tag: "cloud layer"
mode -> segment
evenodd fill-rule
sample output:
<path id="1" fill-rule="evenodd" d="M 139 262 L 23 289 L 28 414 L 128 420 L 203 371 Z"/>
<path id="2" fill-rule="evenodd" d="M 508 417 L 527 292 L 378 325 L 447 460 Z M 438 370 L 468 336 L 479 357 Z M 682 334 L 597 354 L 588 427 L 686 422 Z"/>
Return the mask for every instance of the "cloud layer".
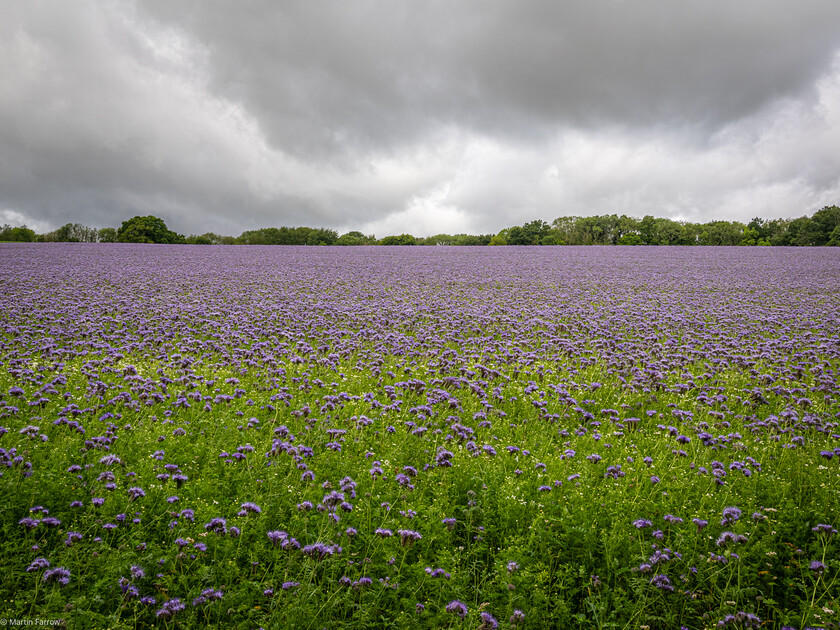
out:
<path id="1" fill-rule="evenodd" d="M 156 214 L 181 233 L 237 233 L 260 226 L 307 225 L 377 233 L 493 232 L 513 224 L 571 214 L 651 214 L 690 220 L 799 216 L 840 200 L 840 34 L 840 5 L 833 0 L 790 4 L 769 0 L 728 4 L 701 2 L 478 2 L 250 2 L 84 1 L 0 4 L 0 220 L 48 230 L 69 221 L 114 226 L 134 214 Z"/>

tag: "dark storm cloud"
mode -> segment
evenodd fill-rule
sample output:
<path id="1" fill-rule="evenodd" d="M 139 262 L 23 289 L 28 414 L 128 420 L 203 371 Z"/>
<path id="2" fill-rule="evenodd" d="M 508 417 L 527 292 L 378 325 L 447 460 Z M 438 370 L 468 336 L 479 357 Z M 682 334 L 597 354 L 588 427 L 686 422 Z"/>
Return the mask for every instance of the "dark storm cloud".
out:
<path id="1" fill-rule="evenodd" d="M 533 218 L 608 212 L 650 213 L 690 219 L 798 215 L 837 201 L 839 161 L 830 148 L 839 135 L 840 5 L 834 1 L 713 3 L 709 2 L 274 2 L 269 0 L 181 2 L 133 1 L 0 4 L 0 221 L 21 218 L 46 229 L 71 220 L 111 226 L 137 212 L 158 214 L 182 232 L 233 232 L 264 225 L 319 225 L 378 232 L 488 231 Z"/>

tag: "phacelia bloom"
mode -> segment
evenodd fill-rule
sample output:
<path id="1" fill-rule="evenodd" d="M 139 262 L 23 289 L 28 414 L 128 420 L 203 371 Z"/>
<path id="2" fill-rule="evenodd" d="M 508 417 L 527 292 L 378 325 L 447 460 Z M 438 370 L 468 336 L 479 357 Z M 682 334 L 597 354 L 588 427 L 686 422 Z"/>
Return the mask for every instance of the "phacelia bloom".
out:
<path id="1" fill-rule="evenodd" d="M 740 509 L 736 507 L 726 507 L 723 511 L 723 517 L 721 521 L 721 526 L 726 526 L 734 523 L 740 519 L 742 513 Z"/>
<path id="2" fill-rule="evenodd" d="M 599 462 L 602 458 L 599 454 L 595 453 L 591 454 L 586 457 L 587 460 L 594 464 Z"/>
<path id="3" fill-rule="evenodd" d="M 80 533 L 73 531 L 69 531 L 65 533 L 67 537 L 65 541 L 65 546 L 70 547 L 76 542 L 80 541 L 84 537 Z"/>
<path id="4" fill-rule="evenodd" d="M 136 579 L 142 579 L 145 575 L 143 568 L 138 565 L 132 565 L 130 570 L 133 578 Z"/>
<path id="5" fill-rule="evenodd" d="M 652 521 L 645 519 L 637 519 L 632 523 L 637 529 L 641 529 L 652 526 Z"/>
<path id="6" fill-rule="evenodd" d="M 708 521 L 702 519 L 696 518 L 692 519 L 692 521 L 695 525 L 697 528 L 698 532 L 703 530 L 707 525 L 708 527 Z"/>
<path id="7" fill-rule="evenodd" d="M 241 505 L 241 509 L 245 512 L 249 512 L 257 514 L 260 514 L 262 510 L 260 506 L 252 502 L 246 502 Z"/>
<path id="8" fill-rule="evenodd" d="M 815 560 L 810 562 L 809 568 L 816 574 L 821 575 L 825 572 L 826 566 L 823 562 Z"/>
<path id="9" fill-rule="evenodd" d="M 512 573 L 518 570 L 519 566 L 517 562 L 511 561 L 506 566 L 508 573 Z"/>
<path id="10" fill-rule="evenodd" d="M 375 535 L 384 538 L 390 537 L 394 534 L 391 530 L 382 528 L 377 528 L 375 531 Z"/>
<path id="11" fill-rule="evenodd" d="M 284 591 L 289 590 L 298 586 L 299 586 L 299 582 L 291 581 L 287 581 L 283 583 L 281 587 Z"/>
<path id="12" fill-rule="evenodd" d="M 46 583 L 56 582 L 62 586 L 64 586 L 68 584 L 70 580 L 71 574 L 68 569 L 61 567 L 57 567 L 55 568 L 49 569 L 43 574 L 42 581 Z"/>
<path id="13" fill-rule="evenodd" d="M 453 600 L 446 605 L 446 611 L 452 614 L 459 616 L 462 620 L 465 619 L 468 613 L 468 608 L 465 604 L 458 600 Z"/>
<path id="14" fill-rule="evenodd" d="M 452 518 L 443 518 L 442 523 L 446 526 L 449 531 L 452 531 L 456 523 L 456 519 Z"/>
<path id="15" fill-rule="evenodd" d="M 829 536 L 836 534 L 837 530 L 830 525 L 826 524 L 819 524 L 812 528 L 812 531 Z"/>
<path id="16" fill-rule="evenodd" d="M 34 519 L 27 517 L 20 520 L 18 524 L 23 526 L 29 531 L 35 528 L 39 525 L 41 521 L 37 519 Z"/>
<path id="17" fill-rule="evenodd" d="M 420 533 L 413 530 L 399 530 L 398 533 L 401 539 L 402 546 L 411 545 L 422 538 L 422 536 Z"/>
<path id="18" fill-rule="evenodd" d="M 515 608 L 511 617 L 510 616 L 510 621 L 511 625 L 517 625 L 525 620 L 525 615 L 523 611 Z"/>
<path id="19" fill-rule="evenodd" d="M 665 520 L 670 523 L 677 524 L 683 523 L 683 519 L 679 517 L 670 514 L 666 514 L 663 518 Z"/>
<path id="20" fill-rule="evenodd" d="M 215 532 L 221 534 L 227 534 L 226 519 L 222 518 L 214 518 L 209 522 L 204 525 L 205 530 Z"/>
<path id="21" fill-rule="evenodd" d="M 93 498 L 91 502 L 94 506 L 99 507 L 103 505 L 106 499 L 102 498 Z"/>
<path id="22" fill-rule="evenodd" d="M 652 477 L 651 475 L 650 482 L 655 485 L 661 482 L 659 481 L 661 481 L 659 477 L 655 475 L 653 475 Z"/>
<path id="23" fill-rule="evenodd" d="M 345 530 L 345 534 L 350 537 L 356 536 L 358 532 L 357 531 L 354 527 L 349 527 Z"/>
<path id="24" fill-rule="evenodd" d="M 42 558 L 36 558 L 29 566 L 26 570 L 28 572 L 33 572 L 48 568 L 50 566 L 50 562 L 46 559 L 41 557 Z"/>
<path id="25" fill-rule="evenodd" d="M 146 495 L 145 491 L 139 487 L 131 487 L 128 491 L 131 500 L 133 501 L 139 498 L 145 497 Z"/>
<path id="26" fill-rule="evenodd" d="M 498 623 L 496 619 L 490 614 L 486 612 L 481 612 L 480 617 L 482 622 L 478 629 L 483 630 L 494 630 L 498 627 Z"/>
<path id="27" fill-rule="evenodd" d="M 184 610 L 186 606 L 177 598 L 173 598 L 164 603 L 162 607 L 155 613 L 157 617 L 167 620 L 172 618 L 176 613 Z"/>
<path id="28" fill-rule="evenodd" d="M 731 543 L 740 543 L 747 542 L 747 538 L 743 535 L 739 535 L 729 531 L 723 531 L 716 541 L 717 546 L 722 546 Z"/>
<path id="29" fill-rule="evenodd" d="M 650 584 L 661 590 L 669 592 L 673 592 L 674 588 L 671 583 L 670 579 L 664 574 L 658 574 L 651 580 Z"/>
<path id="30" fill-rule="evenodd" d="M 284 531 L 278 531 L 274 530 L 276 531 L 271 531 L 267 532 L 267 536 L 275 547 L 279 542 L 288 538 L 288 534 Z"/>
<path id="31" fill-rule="evenodd" d="M 425 605 L 421 603 L 417 603 L 415 607 L 417 613 L 422 613 L 424 610 L 425 612 Z"/>

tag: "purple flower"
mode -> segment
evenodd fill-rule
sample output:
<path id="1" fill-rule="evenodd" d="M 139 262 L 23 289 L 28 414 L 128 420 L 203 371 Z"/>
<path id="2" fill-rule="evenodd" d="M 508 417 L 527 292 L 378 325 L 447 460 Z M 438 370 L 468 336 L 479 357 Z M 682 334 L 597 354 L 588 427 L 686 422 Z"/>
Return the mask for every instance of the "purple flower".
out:
<path id="1" fill-rule="evenodd" d="M 262 510 L 260 506 L 252 502 L 246 502 L 241 505 L 241 509 L 245 512 L 249 512 L 257 514 L 260 514 Z"/>
<path id="2" fill-rule="evenodd" d="M 398 533 L 401 539 L 402 546 L 413 545 L 413 543 L 421 539 L 422 535 L 420 533 L 413 530 L 399 530 Z"/>
<path id="3" fill-rule="evenodd" d="M 481 612 L 480 617 L 482 622 L 479 627 L 480 630 L 494 630 L 498 627 L 498 623 L 496 619 L 490 614 L 486 612 Z"/>
<path id="4" fill-rule="evenodd" d="M 67 585 L 70 580 L 71 574 L 68 569 L 61 567 L 57 567 L 46 570 L 41 580 L 46 583 L 56 582 L 63 586 Z"/>
<path id="5" fill-rule="evenodd" d="M 458 600 L 453 600 L 446 605 L 445 610 L 450 613 L 459 616 L 462 620 L 465 619 L 468 613 L 468 608 L 465 604 Z"/>
<path id="6" fill-rule="evenodd" d="M 218 517 L 214 518 L 209 522 L 204 525 L 205 530 L 215 532 L 223 535 L 227 534 L 226 519 Z"/>
<path id="7" fill-rule="evenodd" d="M 740 509 L 736 507 L 726 507 L 723 511 L 723 517 L 721 521 L 721 525 L 725 526 L 733 524 L 740 519 L 742 513 Z"/>
<path id="8" fill-rule="evenodd" d="M 284 531 L 275 530 L 267 532 L 267 536 L 275 547 L 279 542 L 286 540 L 288 538 L 288 534 Z"/>
<path id="9" fill-rule="evenodd" d="M 50 566 L 50 562 L 44 558 L 40 557 L 35 559 L 29 566 L 26 570 L 28 572 L 32 572 L 37 571 L 48 568 Z"/>
<path id="10" fill-rule="evenodd" d="M 162 607 L 155 613 L 157 617 L 167 620 L 172 618 L 176 613 L 184 610 L 186 606 L 177 598 L 173 598 L 164 603 Z"/>
<path id="11" fill-rule="evenodd" d="M 144 490 L 139 487 L 131 487 L 128 491 L 129 496 L 131 501 L 133 501 L 139 498 L 147 496 Z"/>
<path id="12" fill-rule="evenodd" d="M 671 583 L 670 579 L 664 574 L 659 574 L 654 577 L 650 582 L 650 584 L 661 590 L 668 592 L 673 592 L 674 588 Z"/>
<path id="13" fill-rule="evenodd" d="M 645 519 L 637 519 L 632 523 L 637 529 L 641 529 L 652 526 L 652 521 Z"/>
<path id="14" fill-rule="evenodd" d="M 809 568 L 816 574 L 821 575 L 825 572 L 826 566 L 823 562 L 815 560 L 810 562 Z"/>

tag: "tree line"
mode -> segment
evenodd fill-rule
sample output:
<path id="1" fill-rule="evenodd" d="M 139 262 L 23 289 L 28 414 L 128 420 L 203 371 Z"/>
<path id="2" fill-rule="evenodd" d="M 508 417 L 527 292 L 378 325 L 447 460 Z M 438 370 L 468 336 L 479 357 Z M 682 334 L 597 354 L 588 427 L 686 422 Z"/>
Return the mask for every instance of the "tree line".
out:
<path id="1" fill-rule="evenodd" d="M 427 237 L 416 237 L 410 234 L 391 235 L 380 238 L 357 231 L 351 231 L 340 235 L 333 229 L 304 227 L 272 227 L 246 231 L 237 237 L 209 233 L 185 236 L 169 230 L 164 221 L 156 216 L 136 216 L 124 221 L 119 228 L 106 227 L 98 229 L 75 223 L 68 223 L 51 232 L 39 235 L 26 226 L 14 227 L 5 225 L 0 228 L 0 241 L 35 242 L 114 242 L 212 245 L 222 244 L 261 245 L 432 245 L 455 246 L 518 245 L 730 245 L 753 246 L 840 246 L 840 206 L 826 206 L 812 215 L 791 219 L 765 219 L 758 217 L 747 223 L 720 220 L 703 223 L 684 222 L 648 215 L 640 219 L 624 215 L 578 216 L 560 217 L 551 222 L 536 220 L 504 229 L 496 234 L 439 234 Z"/>

